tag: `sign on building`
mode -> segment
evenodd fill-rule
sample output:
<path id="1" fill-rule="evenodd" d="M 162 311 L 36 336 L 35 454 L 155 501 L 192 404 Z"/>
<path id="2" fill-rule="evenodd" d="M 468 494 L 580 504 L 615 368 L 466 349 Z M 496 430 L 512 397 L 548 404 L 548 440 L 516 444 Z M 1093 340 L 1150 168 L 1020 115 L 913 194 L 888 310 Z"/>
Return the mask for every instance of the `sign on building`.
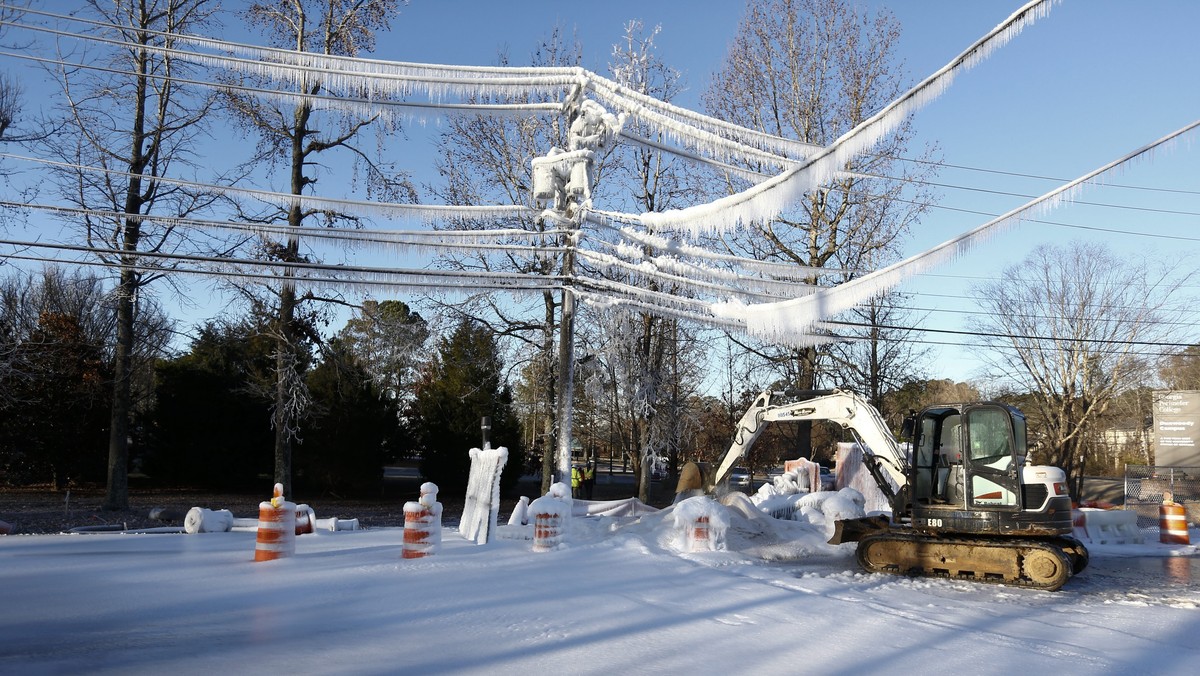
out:
<path id="1" fill-rule="evenodd" d="M 1153 392 L 1154 442 L 1156 466 L 1200 466 L 1200 391 L 1192 390 L 1161 390 Z"/>

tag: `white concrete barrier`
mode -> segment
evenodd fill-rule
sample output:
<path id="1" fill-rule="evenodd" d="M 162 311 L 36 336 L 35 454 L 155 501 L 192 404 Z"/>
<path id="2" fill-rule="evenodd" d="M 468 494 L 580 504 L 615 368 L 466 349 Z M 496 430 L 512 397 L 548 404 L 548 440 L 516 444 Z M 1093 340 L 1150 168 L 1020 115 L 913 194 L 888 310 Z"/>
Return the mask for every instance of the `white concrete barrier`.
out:
<path id="1" fill-rule="evenodd" d="M 1137 516 L 1136 512 L 1120 509 L 1108 510 L 1082 507 L 1074 510 L 1073 519 L 1075 535 L 1084 542 L 1095 544 L 1143 544 L 1144 538 L 1137 524 Z"/>

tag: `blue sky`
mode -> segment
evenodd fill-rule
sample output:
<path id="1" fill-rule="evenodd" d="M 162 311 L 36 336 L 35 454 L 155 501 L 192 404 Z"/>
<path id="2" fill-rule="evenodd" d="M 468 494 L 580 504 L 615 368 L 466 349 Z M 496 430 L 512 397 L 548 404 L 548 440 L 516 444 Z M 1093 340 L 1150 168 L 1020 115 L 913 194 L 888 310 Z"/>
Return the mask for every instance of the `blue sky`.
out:
<path id="1" fill-rule="evenodd" d="M 915 115 L 916 145 L 936 144 L 945 163 L 971 169 L 944 168 L 937 181 L 951 187 L 941 188 L 937 206 L 913 231 L 903 254 L 916 253 L 990 220 L 985 214 L 1002 213 L 1057 186 L 1058 182 L 997 173 L 1072 179 L 1200 118 L 1200 49 L 1196 46 L 1200 4 L 1189 0 L 1151 0 L 1135 3 L 1112 0 L 1067 0 L 981 64 L 959 77 L 950 89 Z M 519 65 L 556 24 L 579 38 L 588 68 L 605 73 L 612 45 L 622 37 L 624 23 L 633 18 L 663 29 L 657 40 L 659 57 L 683 72 L 689 89 L 675 103 L 695 108 L 737 28 L 745 4 L 736 0 L 566 2 L 475 0 L 413 0 L 378 43 L 375 58 L 455 64 L 492 64 L 501 48 Z M 949 265 L 906 283 L 902 289 L 915 294 L 911 304 L 932 309 L 920 322 L 927 329 L 960 330 L 971 302 L 967 288 L 1022 260 L 1036 245 L 1084 238 L 1103 241 L 1120 254 L 1196 257 L 1200 217 L 1109 207 L 1066 206 L 1044 217 L 1063 225 L 1030 223 L 1008 231 Z M 869 12 L 887 6 L 903 25 L 897 56 L 910 85 L 942 66 L 1023 4 L 1018 0 L 857 0 Z M 1200 212 L 1200 158 L 1191 139 L 1108 179 L 1115 184 L 1193 191 L 1189 194 L 1107 187 L 1085 191 L 1079 199 L 1115 205 Z M 930 375 L 965 379 L 974 375 L 974 358 L 959 348 L 940 347 Z M 397 159 L 420 180 L 431 180 L 430 153 L 416 130 Z M 243 34 L 230 19 L 225 37 L 261 43 L 261 36 Z M 1177 340 L 1197 341 L 1195 327 L 1186 327 Z M 928 334 L 926 340 L 958 342 L 964 337 Z M 1082 227 L 1127 231 L 1134 234 L 1103 232 Z M 68 3 L 48 2 L 46 6 L 59 9 Z"/>

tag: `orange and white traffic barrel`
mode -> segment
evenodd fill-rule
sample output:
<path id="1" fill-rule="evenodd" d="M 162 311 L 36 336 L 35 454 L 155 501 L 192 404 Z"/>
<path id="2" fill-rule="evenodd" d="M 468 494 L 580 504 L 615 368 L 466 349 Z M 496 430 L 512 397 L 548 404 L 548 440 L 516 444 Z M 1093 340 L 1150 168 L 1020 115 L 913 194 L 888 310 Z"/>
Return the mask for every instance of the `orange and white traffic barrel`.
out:
<path id="1" fill-rule="evenodd" d="M 1179 544 L 1186 545 L 1190 544 L 1186 511 L 1185 507 L 1170 501 L 1160 506 L 1160 517 L 1159 521 L 1160 535 L 1160 542 L 1164 544 Z"/>
<path id="2" fill-rule="evenodd" d="M 296 522 L 296 505 L 283 499 L 283 486 L 275 483 L 274 496 L 271 501 L 260 503 L 254 561 L 265 561 L 288 557 L 295 553 Z"/>
<path id="3" fill-rule="evenodd" d="M 547 552 L 558 546 L 562 541 L 561 529 L 562 519 L 560 512 L 554 511 L 536 512 L 534 518 L 534 528 L 533 551 L 538 552 Z"/>
<path id="4" fill-rule="evenodd" d="M 708 551 L 712 549 L 710 540 L 709 525 L 710 518 L 706 515 L 696 516 L 694 521 L 688 538 L 689 546 L 689 551 L 693 552 L 704 551 Z"/>
<path id="5" fill-rule="evenodd" d="M 571 511 L 570 503 L 558 495 L 569 495 L 569 491 L 564 484 L 556 483 L 551 486 L 550 493 L 533 501 L 528 507 L 528 512 L 533 514 L 534 529 L 533 534 L 533 552 L 547 552 L 557 548 L 565 543 L 565 535 L 568 528 Z"/>
<path id="6" fill-rule="evenodd" d="M 405 519 L 402 554 L 402 559 L 419 558 L 435 553 L 440 536 L 438 525 L 434 523 L 434 510 L 429 506 L 416 502 L 407 502 L 404 506 Z"/>

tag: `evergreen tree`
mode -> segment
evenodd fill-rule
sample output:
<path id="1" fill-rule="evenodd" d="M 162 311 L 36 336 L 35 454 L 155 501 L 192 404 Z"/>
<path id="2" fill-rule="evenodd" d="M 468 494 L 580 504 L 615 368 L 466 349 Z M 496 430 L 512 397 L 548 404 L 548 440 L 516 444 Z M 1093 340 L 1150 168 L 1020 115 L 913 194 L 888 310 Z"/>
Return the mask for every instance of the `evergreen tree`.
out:
<path id="1" fill-rule="evenodd" d="M 450 337 L 441 339 L 438 355 L 426 371 L 418 387 L 414 404 L 416 445 L 422 454 L 420 468 L 422 475 L 449 493 L 461 493 L 466 486 L 470 466 L 469 449 L 481 447 L 481 418 L 491 417 L 491 444 L 509 448 L 509 457 L 502 476 L 502 487 L 512 486 L 519 478 L 524 465 L 519 426 L 512 404 L 512 394 L 502 378 L 503 366 L 493 334 L 483 325 L 462 320 Z"/>
<path id="2" fill-rule="evenodd" d="M 227 324 L 212 322 L 202 328 L 189 353 L 173 360 L 162 362 L 158 368 L 156 394 L 157 405 L 151 418 L 149 448 L 144 469 L 152 477 L 165 483 L 209 488 L 238 489 L 254 486 L 260 474 L 271 474 L 273 435 L 269 422 L 269 385 L 273 372 L 272 339 L 248 324 Z"/>
<path id="3" fill-rule="evenodd" d="M 369 299 L 364 301 L 360 313 L 348 321 L 337 337 L 345 351 L 353 355 L 373 380 L 383 396 L 396 402 L 401 407 L 411 400 L 413 386 L 418 374 L 420 353 L 429 335 L 429 328 L 425 319 L 403 302 L 395 300 L 378 301 Z"/>
<path id="4" fill-rule="evenodd" d="M 0 426 L 0 455 L 16 479 L 26 481 L 52 481 L 58 490 L 66 489 L 68 480 L 95 481 L 104 479 L 101 450 L 107 437 L 108 397 L 104 386 L 110 377 L 102 359 L 102 350 L 95 337 L 86 334 L 79 318 L 69 313 L 43 310 L 32 333 L 16 349 L 25 367 L 25 377 L 5 385 L 12 403 L 4 407 L 5 419 Z"/>
<path id="5" fill-rule="evenodd" d="M 365 495 L 379 490 L 383 464 L 389 459 L 401 454 L 411 445 L 405 432 L 398 423 L 394 401 L 382 394 L 365 367 L 341 340 L 334 339 L 329 343 L 324 360 L 307 374 L 307 383 L 312 399 L 312 411 L 302 428 L 302 442 L 295 449 L 295 469 L 297 488 L 341 495 Z"/>

